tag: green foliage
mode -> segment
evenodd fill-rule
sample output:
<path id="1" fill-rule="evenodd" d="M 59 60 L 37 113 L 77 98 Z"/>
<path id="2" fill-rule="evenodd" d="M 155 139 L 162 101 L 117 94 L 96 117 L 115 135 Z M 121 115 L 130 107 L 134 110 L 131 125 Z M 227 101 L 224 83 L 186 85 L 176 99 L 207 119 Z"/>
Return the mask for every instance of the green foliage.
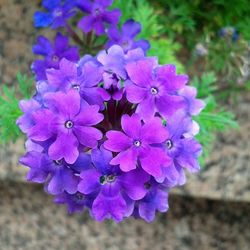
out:
<path id="1" fill-rule="evenodd" d="M 16 120 L 22 113 L 18 106 L 19 98 L 23 98 L 27 99 L 31 97 L 33 80 L 32 78 L 28 78 L 26 75 L 22 75 L 19 73 L 17 74 L 18 86 L 16 87 L 8 87 L 5 85 L 0 86 L 0 139 L 1 137 L 0 143 L 6 143 L 12 141 L 16 141 L 21 135 L 20 131 L 16 124 Z"/>
<path id="2" fill-rule="evenodd" d="M 202 165 L 204 165 L 205 160 L 211 150 L 213 143 L 215 139 L 216 132 L 220 131 L 224 131 L 233 128 L 238 128 L 238 125 L 233 114 L 224 110 L 216 101 L 214 97 L 213 92 L 217 90 L 216 82 L 216 78 L 214 73 L 208 73 L 201 76 L 200 81 L 196 76 L 192 82 L 192 85 L 196 87 L 198 92 L 197 93 L 197 98 L 203 98 L 206 104 L 205 108 L 198 117 L 194 117 L 195 121 L 200 125 L 200 132 L 197 137 L 197 138 L 201 143 L 203 147 L 203 154 L 200 160 Z"/>
<path id="3" fill-rule="evenodd" d="M 136 21 L 140 22 L 142 26 L 142 30 L 138 37 L 139 38 L 146 39 L 150 42 L 151 46 L 150 50 L 148 52 L 148 56 L 156 56 L 159 58 L 159 62 L 163 64 L 171 63 L 176 65 L 178 72 L 184 72 L 183 66 L 179 60 L 178 60 L 176 55 L 179 51 L 181 49 L 181 45 L 172 41 L 172 39 L 168 39 L 164 30 L 164 27 L 159 17 L 160 16 L 164 15 L 163 11 L 159 7 L 151 5 L 148 1 L 144 0 L 137 1 L 129 0 L 126 1 L 122 0 L 118 0 L 114 2 L 113 7 L 120 8 L 122 12 L 121 24 L 127 20 L 132 18 Z"/>

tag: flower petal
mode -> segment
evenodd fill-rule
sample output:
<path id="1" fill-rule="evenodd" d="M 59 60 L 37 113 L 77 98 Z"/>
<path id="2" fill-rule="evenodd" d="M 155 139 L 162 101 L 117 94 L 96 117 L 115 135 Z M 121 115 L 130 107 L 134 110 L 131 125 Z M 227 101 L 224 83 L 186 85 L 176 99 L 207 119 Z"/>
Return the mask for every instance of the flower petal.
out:
<path id="1" fill-rule="evenodd" d="M 63 157 L 67 163 L 72 164 L 76 161 L 79 155 L 78 146 L 79 144 L 75 136 L 71 133 L 62 133 L 58 135 L 55 141 L 49 148 L 48 153 L 51 159 L 52 158 L 54 160 L 61 160 Z"/>
<path id="2" fill-rule="evenodd" d="M 119 131 L 109 131 L 106 133 L 107 141 L 104 142 L 104 148 L 105 148 L 111 151 L 116 152 L 120 152 L 129 148 L 132 144 L 132 142 L 130 138 L 123 133 Z"/>

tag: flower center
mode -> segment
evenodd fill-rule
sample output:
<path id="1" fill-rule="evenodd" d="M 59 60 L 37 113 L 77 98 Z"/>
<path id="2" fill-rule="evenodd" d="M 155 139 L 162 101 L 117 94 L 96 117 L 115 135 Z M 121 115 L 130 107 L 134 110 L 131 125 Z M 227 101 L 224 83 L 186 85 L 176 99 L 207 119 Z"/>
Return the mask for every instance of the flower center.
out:
<path id="1" fill-rule="evenodd" d="M 101 184 L 102 185 L 106 184 L 107 183 L 111 183 L 115 181 L 116 180 L 116 176 L 114 175 L 104 175 L 100 177 L 99 181 Z"/>
<path id="2" fill-rule="evenodd" d="M 96 13 L 94 14 L 98 16 L 100 13 L 100 12 L 99 8 L 96 8 L 94 12 Z"/>
<path id="3" fill-rule="evenodd" d="M 76 196 L 77 200 L 83 200 L 84 199 L 84 195 L 81 193 L 77 192 L 75 196 Z"/>
<path id="4" fill-rule="evenodd" d="M 53 55 L 52 58 L 53 61 L 58 61 L 59 59 L 59 57 L 57 55 Z"/>
<path id="5" fill-rule="evenodd" d="M 54 11 L 54 15 L 55 17 L 59 17 L 62 16 L 63 13 L 62 10 L 58 9 Z"/>
<path id="6" fill-rule="evenodd" d="M 173 143 L 169 138 L 166 142 L 166 146 L 169 150 L 170 149 L 173 147 Z"/>
<path id="7" fill-rule="evenodd" d="M 67 129 L 71 129 L 74 125 L 74 123 L 70 120 L 69 120 L 65 122 L 65 126 Z"/>
<path id="8" fill-rule="evenodd" d="M 151 188 L 151 184 L 149 182 L 145 182 L 147 183 L 144 183 L 144 188 L 148 190 Z"/>
<path id="9" fill-rule="evenodd" d="M 141 146 L 141 142 L 139 140 L 135 140 L 133 144 L 135 145 L 133 146 L 140 147 Z"/>
<path id="10" fill-rule="evenodd" d="M 156 87 L 152 87 L 150 90 L 150 91 L 152 95 L 156 95 L 158 93 L 158 89 Z"/>
<path id="11" fill-rule="evenodd" d="M 62 164 L 62 160 L 54 160 L 53 162 L 57 165 L 61 165 Z"/>
<path id="12" fill-rule="evenodd" d="M 72 88 L 78 91 L 80 90 L 80 85 L 78 84 L 72 84 L 72 86 L 71 84 Z"/>

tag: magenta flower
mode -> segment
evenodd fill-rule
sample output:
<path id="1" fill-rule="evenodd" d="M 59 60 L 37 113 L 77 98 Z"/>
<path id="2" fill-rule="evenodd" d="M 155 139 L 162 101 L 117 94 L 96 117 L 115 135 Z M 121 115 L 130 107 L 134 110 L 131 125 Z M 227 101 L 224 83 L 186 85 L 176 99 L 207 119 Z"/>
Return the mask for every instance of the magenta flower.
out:
<path id="1" fill-rule="evenodd" d="M 127 200 L 139 200 L 144 197 L 147 191 L 144 184 L 149 180 L 150 176 L 141 170 L 134 170 L 127 173 L 121 172 L 117 166 L 112 166 L 108 163 L 112 160 L 112 153 L 102 148 L 93 150 L 91 155 L 94 168 L 92 168 L 82 171 L 80 175 L 81 180 L 78 186 L 78 191 L 86 195 L 95 195 L 92 207 L 92 213 L 96 220 L 101 221 L 107 218 L 112 218 L 117 222 L 122 220 L 128 210 Z"/>
<path id="2" fill-rule="evenodd" d="M 109 131 L 106 133 L 107 141 L 104 142 L 104 147 L 109 150 L 113 152 L 117 152 L 119 154 L 113 158 L 110 163 L 113 165 L 119 165 L 121 170 L 127 172 L 137 168 L 140 166 L 149 174 L 155 177 L 159 177 L 162 176 L 162 167 L 167 167 L 171 160 L 166 155 L 162 149 L 155 145 L 160 144 L 168 138 L 168 134 L 166 130 L 163 126 L 161 120 L 158 118 L 152 118 L 148 123 L 142 124 L 141 118 L 137 114 L 133 114 L 130 118 L 127 114 L 122 116 L 121 125 L 124 132 L 118 131 Z"/>
<path id="3" fill-rule="evenodd" d="M 179 109 L 184 108 L 185 103 L 183 98 L 177 94 L 177 91 L 184 87 L 188 80 L 188 77 L 185 75 L 176 75 L 176 70 L 174 65 L 169 65 L 161 66 L 154 68 L 154 64 L 152 60 L 147 59 L 139 61 L 129 63 L 126 67 L 128 75 L 130 80 L 126 82 L 125 89 L 127 96 L 128 101 L 132 103 L 138 104 L 136 112 L 145 120 L 149 120 L 158 112 L 162 117 L 166 119 L 175 113 Z"/>
<path id="4" fill-rule="evenodd" d="M 74 163 L 79 155 L 79 151 L 78 148 L 80 145 L 92 148 L 97 147 L 97 141 L 102 138 L 102 133 L 97 129 L 92 126 L 102 121 L 104 115 L 98 113 L 99 107 L 95 105 L 89 105 L 81 99 L 79 93 L 75 90 L 71 90 L 66 93 L 61 92 L 49 93 L 45 95 L 46 108 L 35 112 L 33 116 L 34 126 L 30 128 L 28 134 L 31 139 L 37 141 L 45 141 L 55 137 L 55 141 L 49 146 L 48 153 L 49 157 L 54 160 L 61 160 L 63 157 L 67 163 Z"/>
<path id="5" fill-rule="evenodd" d="M 78 6 L 81 10 L 87 14 L 87 16 L 85 16 L 79 21 L 78 26 L 83 32 L 87 33 L 93 30 L 95 31 L 96 35 L 100 35 L 104 34 L 105 30 L 105 24 L 113 25 L 118 23 L 121 14 L 120 10 L 116 9 L 110 11 L 106 9 L 112 5 L 113 0 L 96 0 L 92 1 L 88 0 L 83 0 L 85 1 L 80 1 L 78 2 Z"/>
<path id="6" fill-rule="evenodd" d="M 125 57 L 123 49 L 119 46 L 118 45 L 114 45 L 106 51 L 102 51 L 97 55 L 97 59 L 99 63 L 103 66 L 103 73 L 104 89 L 106 89 L 114 100 L 120 100 L 122 97 L 123 92 L 121 84 L 123 79 L 124 81 L 127 77 L 127 75 L 124 65 L 125 67 Z"/>
<path id="7" fill-rule="evenodd" d="M 46 72 L 48 83 L 53 90 L 56 91 L 60 90 L 65 91 L 69 90 L 73 88 L 79 91 L 81 97 L 90 104 L 96 104 L 103 108 L 103 104 L 104 100 L 110 99 L 108 93 L 103 89 L 98 86 L 102 79 L 102 69 L 97 65 L 91 61 L 88 61 L 79 67 L 76 63 L 69 61 L 65 59 L 62 59 L 59 64 L 59 69 L 48 69 Z"/>

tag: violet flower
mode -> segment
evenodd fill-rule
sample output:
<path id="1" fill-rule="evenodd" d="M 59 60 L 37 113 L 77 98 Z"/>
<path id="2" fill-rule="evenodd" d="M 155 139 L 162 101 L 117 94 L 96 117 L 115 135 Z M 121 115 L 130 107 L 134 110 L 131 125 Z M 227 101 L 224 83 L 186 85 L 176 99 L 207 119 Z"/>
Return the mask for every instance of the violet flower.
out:
<path id="1" fill-rule="evenodd" d="M 83 0 L 85 1 L 78 1 L 78 8 L 88 15 L 85 16 L 79 21 L 78 26 L 84 33 L 87 33 L 93 30 L 94 30 L 96 35 L 101 35 L 105 33 L 105 24 L 113 25 L 118 23 L 121 14 L 120 10 L 116 9 L 110 11 L 106 9 L 112 5 L 113 0 L 96 0 L 92 1 L 88 0 Z"/>
<path id="2" fill-rule="evenodd" d="M 108 163 L 112 160 L 112 153 L 102 148 L 93 150 L 91 155 L 94 168 L 82 171 L 80 175 L 81 180 L 78 186 L 78 191 L 86 195 L 96 194 L 96 197 L 93 202 L 92 209 L 92 213 L 96 220 L 101 221 L 107 218 L 112 218 L 118 222 L 122 220 L 128 210 L 126 199 L 135 200 L 139 200 L 143 198 L 147 191 L 143 184 L 149 180 L 150 176 L 143 171 L 139 169 L 124 173 L 116 166 L 112 166 Z"/>
<path id="3" fill-rule="evenodd" d="M 54 137 L 57 139 L 49 146 L 48 153 L 49 157 L 54 160 L 60 160 L 64 158 L 66 162 L 71 164 L 75 162 L 79 154 L 78 146 L 82 145 L 88 147 L 93 148 L 97 146 L 97 141 L 102 138 L 102 133 L 92 126 L 103 120 L 103 115 L 98 112 L 100 108 L 96 105 L 90 105 L 80 99 L 80 95 L 77 91 L 72 89 L 66 93 L 61 92 L 49 93 L 45 95 L 46 108 L 38 111 L 33 114 L 34 126 L 29 129 L 28 136 L 35 141 L 45 141 Z M 64 145 L 66 141 L 68 145 Z"/>
<path id="4" fill-rule="evenodd" d="M 126 79 L 127 75 L 126 71 L 124 67 L 125 63 L 125 57 L 123 49 L 119 46 L 118 45 L 114 45 L 106 51 L 101 51 L 97 56 L 98 63 L 99 61 L 103 67 L 104 72 L 103 75 L 104 86 L 103 87 L 107 90 L 114 100 L 120 100 L 122 97 L 123 92 L 122 87 L 122 81 Z"/>
<path id="5" fill-rule="evenodd" d="M 33 46 L 33 53 L 41 56 L 45 59 L 38 59 L 34 61 L 31 67 L 36 76 L 36 80 L 46 80 L 46 69 L 51 68 L 55 68 L 57 69 L 59 65 L 59 61 L 63 58 L 67 58 L 66 59 L 71 61 L 76 62 L 79 60 L 79 56 L 78 49 L 76 46 L 69 46 L 69 38 L 66 36 L 61 35 L 63 34 L 58 33 L 56 36 L 53 45 L 46 37 L 42 36 L 37 37 L 37 42 L 38 43 Z"/>
<path id="6" fill-rule="evenodd" d="M 151 181 L 145 184 L 145 186 L 148 190 L 148 191 L 144 198 L 136 203 L 136 206 L 134 212 L 136 217 L 140 217 L 144 219 L 145 221 L 149 223 L 153 221 L 155 219 L 155 215 L 156 211 L 162 212 L 166 212 L 169 208 L 168 203 L 168 192 L 167 187 L 162 184 L 158 184 L 156 181 L 152 180 Z"/>
<path id="7" fill-rule="evenodd" d="M 163 170 L 165 174 L 162 176 L 166 176 L 167 182 L 173 186 L 178 185 L 183 185 L 185 182 L 185 175 L 183 170 L 186 169 L 192 173 L 199 171 L 200 168 L 198 158 L 202 151 L 202 147 L 194 138 L 186 137 L 186 134 L 188 134 L 190 129 L 192 129 L 192 122 L 191 118 L 186 116 L 182 113 L 178 111 L 167 123 L 166 129 L 168 132 L 168 139 L 164 142 L 166 154 L 172 159 L 172 164 L 170 164 L 168 168 L 164 168 Z"/>
<path id="8" fill-rule="evenodd" d="M 149 174 L 155 177 L 162 177 L 162 167 L 166 167 L 169 165 L 170 161 L 169 157 L 165 154 L 161 148 L 154 146 L 160 144 L 166 140 L 168 136 L 166 129 L 164 128 L 160 119 L 156 117 L 151 119 L 148 123 L 142 124 L 141 118 L 137 114 L 133 114 L 131 117 L 127 115 L 123 115 L 121 121 L 121 125 L 124 132 L 111 130 L 106 133 L 107 141 L 104 142 L 104 147 L 109 150 L 113 152 L 117 152 L 119 154 L 113 158 L 110 163 L 113 165 L 119 165 L 121 170 L 127 172 L 137 168 L 141 165 L 142 168 Z"/>
<path id="9" fill-rule="evenodd" d="M 103 108 L 104 106 L 103 101 L 109 99 L 108 93 L 103 89 L 98 86 L 102 79 L 102 69 L 91 61 L 87 61 L 84 65 L 83 63 L 80 67 L 75 63 L 69 61 L 65 59 L 62 59 L 59 64 L 59 69 L 48 69 L 46 72 L 48 83 L 53 90 L 56 91 L 60 90 L 63 91 L 67 91 L 73 88 L 79 91 L 81 97 L 90 104 L 96 104 Z"/>
<path id="10" fill-rule="evenodd" d="M 130 80 L 126 82 L 125 86 L 125 90 L 127 95 L 127 99 L 132 103 L 138 104 L 136 112 L 139 113 L 144 120 L 148 120 L 152 118 L 158 112 L 162 117 L 166 119 L 175 113 L 179 109 L 184 108 L 185 103 L 182 97 L 177 95 L 177 91 L 184 87 L 188 80 L 188 77 L 185 75 L 176 75 L 176 70 L 174 65 L 170 65 L 160 66 L 155 68 L 152 60 L 147 59 L 139 61 L 130 63 L 126 65 L 127 72 Z"/>
<path id="11" fill-rule="evenodd" d="M 204 101 L 200 100 L 201 99 L 196 99 L 197 91 L 195 87 L 189 86 L 185 86 L 185 87 L 179 90 L 179 94 L 185 98 L 187 103 L 187 110 L 189 115 L 193 115 L 194 116 L 198 115 L 201 111 L 203 108 L 204 110 L 205 105 Z"/>
<path id="12" fill-rule="evenodd" d="M 63 193 L 56 195 L 54 199 L 54 202 L 58 204 L 66 204 L 68 208 L 68 213 L 70 213 L 70 214 L 78 212 L 79 213 L 83 211 L 85 207 L 86 208 L 90 208 L 92 204 L 93 199 L 91 199 L 91 197 L 85 195 L 79 192 L 73 193 L 75 194 L 70 194 L 66 192 L 63 192 Z"/>
<path id="13" fill-rule="evenodd" d="M 150 45 L 148 41 L 144 39 L 141 39 L 137 41 L 135 41 L 136 36 L 141 32 L 141 24 L 138 22 L 133 21 L 135 20 L 130 19 L 124 23 L 121 29 L 121 33 L 116 26 L 109 27 L 108 34 L 109 39 L 106 45 L 106 49 L 112 46 L 113 45 L 119 45 L 123 48 L 124 52 L 127 52 L 132 49 L 139 48 L 141 48 L 145 53 L 150 47 Z"/>
<path id="14" fill-rule="evenodd" d="M 31 182 L 46 183 L 46 190 L 51 194 L 56 195 L 66 191 L 70 194 L 73 194 L 77 192 L 77 186 L 79 182 L 79 173 L 84 169 L 90 167 L 90 159 L 89 155 L 81 153 L 78 158 L 74 164 L 67 164 L 65 161 L 61 160 L 54 161 L 48 157 L 47 152 L 42 152 L 30 151 L 20 158 L 20 163 L 30 168 L 29 172 L 27 174 L 27 180 Z"/>
<path id="15" fill-rule="evenodd" d="M 68 19 L 75 15 L 76 13 L 77 12 L 73 9 L 75 6 L 75 0 L 42 0 L 42 6 L 49 12 L 46 12 L 36 11 L 34 15 L 34 21 L 35 27 L 46 27 L 51 26 L 52 29 L 54 29 L 65 26 Z"/>

